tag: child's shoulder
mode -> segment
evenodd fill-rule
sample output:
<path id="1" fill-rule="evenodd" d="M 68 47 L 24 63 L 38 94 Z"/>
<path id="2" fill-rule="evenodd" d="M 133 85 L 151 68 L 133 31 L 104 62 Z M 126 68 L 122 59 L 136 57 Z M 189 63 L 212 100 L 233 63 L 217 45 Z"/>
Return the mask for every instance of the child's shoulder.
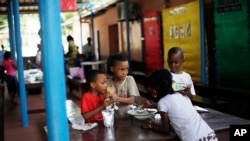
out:
<path id="1" fill-rule="evenodd" d="M 174 76 L 190 76 L 190 74 L 184 71 L 180 71 L 182 72 L 177 74 L 176 73 L 172 73 L 172 72 L 170 73 Z"/>
<path id="2" fill-rule="evenodd" d="M 185 75 L 190 76 L 190 74 L 184 71 L 182 71 L 182 74 Z"/>
<path id="3" fill-rule="evenodd" d="M 83 92 L 82 97 L 91 97 L 95 95 L 91 92 L 89 91 L 88 91 L 84 93 Z"/>
<path id="4" fill-rule="evenodd" d="M 134 78 L 134 77 L 130 75 L 128 75 L 127 77 L 126 75 L 126 80 L 130 81 L 135 79 Z"/>

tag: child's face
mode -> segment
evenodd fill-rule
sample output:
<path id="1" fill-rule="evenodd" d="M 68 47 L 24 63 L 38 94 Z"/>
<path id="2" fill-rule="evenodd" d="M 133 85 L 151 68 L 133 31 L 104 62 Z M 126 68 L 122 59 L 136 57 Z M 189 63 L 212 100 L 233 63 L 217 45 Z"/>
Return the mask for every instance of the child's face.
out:
<path id="1" fill-rule="evenodd" d="M 170 54 L 172 55 L 168 56 L 168 65 L 172 73 L 180 73 L 181 71 L 181 66 L 184 61 L 183 56 L 182 57 L 181 53 L 176 53 L 174 54 Z"/>
<path id="2" fill-rule="evenodd" d="M 107 85 L 107 78 L 105 74 L 99 74 L 98 73 L 96 82 L 92 83 L 91 87 L 92 86 L 98 93 L 104 93 L 102 94 L 106 93 Z"/>
<path id="3" fill-rule="evenodd" d="M 157 95 L 157 91 L 153 88 L 149 86 L 147 89 L 147 90 L 151 95 L 151 96 L 155 98 L 159 95 Z"/>
<path id="4" fill-rule="evenodd" d="M 128 73 L 128 67 L 129 69 L 128 61 L 116 61 L 115 65 L 110 67 L 111 71 L 112 73 L 113 71 L 114 78 L 118 80 L 124 80 L 126 77 Z"/>

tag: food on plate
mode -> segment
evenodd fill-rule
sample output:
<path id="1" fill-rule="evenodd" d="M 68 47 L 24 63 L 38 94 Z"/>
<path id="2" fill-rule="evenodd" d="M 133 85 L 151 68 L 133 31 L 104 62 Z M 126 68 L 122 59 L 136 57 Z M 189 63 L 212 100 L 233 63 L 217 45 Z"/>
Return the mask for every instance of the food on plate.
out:
<path id="1" fill-rule="evenodd" d="M 139 114 L 141 114 L 147 111 L 144 109 L 139 109 L 135 111 Z"/>
<path id="2" fill-rule="evenodd" d="M 146 109 L 148 113 L 153 113 L 157 111 L 157 110 L 152 108 L 148 108 Z"/>

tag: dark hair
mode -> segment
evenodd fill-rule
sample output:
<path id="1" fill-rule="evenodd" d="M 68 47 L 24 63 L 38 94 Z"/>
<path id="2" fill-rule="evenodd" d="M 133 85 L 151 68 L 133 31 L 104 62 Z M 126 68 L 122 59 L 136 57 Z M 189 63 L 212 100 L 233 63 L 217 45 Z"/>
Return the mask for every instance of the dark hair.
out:
<path id="1" fill-rule="evenodd" d="M 7 51 L 5 51 L 4 55 L 4 59 L 8 59 L 11 58 L 11 52 Z"/>
<path id="2" fill-rule="evenodd" d="M 154 89 L 157 90 L 157 95 L 158 95 L 156 99 L 159 100 L 163 97 L 168 94 L 172 94 L 173 93 L 172 84 L 172 76 L 170 72 L 168 70 L 164 69 L 158 69 L 160 70 L 156 70 L 149 76 L 148 80 L 149 82 L 149 86 Z"/>
<path id="3" fill-rule="evenodd" d="M 87 77 L 86 80 L 89 87 L 91 82 L 96 82 L 97 78 L 97 75 L 100 74 L 105 74 L 106 76 L 106 73 L 104 71 L 100 70 L 91 70 L 87 73 Z"/>
<path id="4" fill-rule="evenodd" d="M 108 71 L 108 73 L 112 74 L 111 73 L 113 72 L 110 71 L 110 67 L 115 65 L 117 61 L 128 61 L 127 57 L 121 53 L 116 53 L 118 54 L 115 54 L 109 57 L 107 61 Z"/>
<path id="5" fill-rule="evenodd" d="M 168 56 L 173 55 L 171 54 L 181 53 L 182 57 L 184 57 L 184 55 L 183 50 L 179 47 L 173 47 L 169 49 L 168 52 Z"/>
<path id="6" fill-rule="evenodd" d="M 69 42 L 70 41 L 74 41 L 73 37 L 70 35 L 67 36 L 67 41 Z"/>

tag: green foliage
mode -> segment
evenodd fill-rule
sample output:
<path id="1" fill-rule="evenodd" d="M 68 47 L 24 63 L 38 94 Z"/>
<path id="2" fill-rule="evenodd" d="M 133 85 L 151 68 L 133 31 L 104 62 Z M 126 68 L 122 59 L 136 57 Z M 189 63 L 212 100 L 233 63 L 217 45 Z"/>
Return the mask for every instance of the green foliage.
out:
<path id="1" fill-rule="evenodd" d="M 5 15 L 0 15 L 0 29 L 1 29 L 7 26 L 7 16 Z"/>

